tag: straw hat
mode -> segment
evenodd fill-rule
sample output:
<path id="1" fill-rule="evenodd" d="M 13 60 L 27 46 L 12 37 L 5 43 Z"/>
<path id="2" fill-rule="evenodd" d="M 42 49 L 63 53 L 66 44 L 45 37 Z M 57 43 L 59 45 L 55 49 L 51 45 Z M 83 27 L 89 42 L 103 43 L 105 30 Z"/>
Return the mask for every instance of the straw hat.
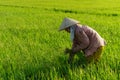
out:
<path id="1" fill-rule="evenodd" d="M 64 18 L 64 19 L 59 29 L 59 31 L 64 30 L 64 29 L 76 24 L 80 22 L 79 21 L 69 18 Z"/>

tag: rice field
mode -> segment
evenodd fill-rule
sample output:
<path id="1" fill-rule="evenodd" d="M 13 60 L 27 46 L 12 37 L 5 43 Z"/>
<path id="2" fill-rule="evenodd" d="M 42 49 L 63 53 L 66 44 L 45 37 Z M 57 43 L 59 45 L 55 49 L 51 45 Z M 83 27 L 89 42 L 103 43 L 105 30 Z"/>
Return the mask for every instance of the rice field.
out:
<path id="1" fill-rule="evenodd" d="M 103 0 L 105 1 L 97 0 L 63 0 L 65 1 L 57 0 L 0 0 L 0 80 L 120 80 L 120 53 L 119 55 L 120 49 L 119 50 L 120 42 L 120 1 L 118 0 Z M 83 54 L 82 53 L 75 56 L 75 58 L 72 64 L 70 65 L 67 63 L 68 55 L 64 55 L 64 52 L 65 48 L 71 48 L 72 43 L 71 43 L 70 39 L 70 35 L 64 31 L 60 32 L 58 30 L 61 23 L 64 17 L 68 17 L 73 18 L 80 21 L 81 23 L 82 24 L 87 25 L 93 28 L 94 29 L 106 40 L 107 44 L 105 47 L 101 60 L 96 64 L 92 63 L 88 65 L 85 64 L 85 59 Z"/>

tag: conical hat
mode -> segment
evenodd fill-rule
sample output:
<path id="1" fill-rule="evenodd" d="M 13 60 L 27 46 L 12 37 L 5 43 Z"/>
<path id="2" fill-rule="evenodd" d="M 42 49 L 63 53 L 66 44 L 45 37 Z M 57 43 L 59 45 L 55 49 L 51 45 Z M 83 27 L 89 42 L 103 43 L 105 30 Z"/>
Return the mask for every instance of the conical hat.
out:
<path id="1" fill-rule="evenodd" d="M 59 31 L 64 30 L 64 29 L 69 27 L 75 24 L 79 23 L 79 21 L 69 18 L 64 18 L 64 19 L 59 29 Z"/>

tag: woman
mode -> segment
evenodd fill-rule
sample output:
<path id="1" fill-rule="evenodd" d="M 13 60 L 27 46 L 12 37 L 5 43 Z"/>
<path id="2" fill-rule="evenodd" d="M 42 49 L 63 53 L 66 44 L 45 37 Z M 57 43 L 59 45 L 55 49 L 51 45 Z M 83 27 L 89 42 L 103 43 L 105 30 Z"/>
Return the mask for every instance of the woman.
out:
<path id="1" fill-rule="evenodd" d="M 101 54 L 103 50 L 103 48 L 105 45 L 106 44 L 103 38 L 93 29 L 87 26 L 81 25 L 79 22 L 79 21 L 69 18 L 64 18 L 64 19 L 61 25 L 59 30 L 61 31 L 64 30 L 70 33 L 70 38 L 73 43 L 72 46 L 72 48 L 70 49 L 67 48 L 65 51 L 65 53 L 69 53 L 69 62 L 72 62 L 73 59 L 75 54 L 80 51 L 82 50 L 83 51 L 85 56 L 87 60 L 87 62 L 95 61 L 95 62 L 99 60 L 101 56 Z"/>

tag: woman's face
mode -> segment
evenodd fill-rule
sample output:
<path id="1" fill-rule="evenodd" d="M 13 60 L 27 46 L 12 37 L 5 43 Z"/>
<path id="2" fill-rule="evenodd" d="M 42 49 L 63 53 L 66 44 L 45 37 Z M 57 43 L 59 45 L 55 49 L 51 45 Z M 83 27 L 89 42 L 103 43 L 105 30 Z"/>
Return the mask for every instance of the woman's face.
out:
<path id="1" fill-rule="evenodd" d="M 64 30 L 70 33 L 70 27 L 69 27 Z"/>

